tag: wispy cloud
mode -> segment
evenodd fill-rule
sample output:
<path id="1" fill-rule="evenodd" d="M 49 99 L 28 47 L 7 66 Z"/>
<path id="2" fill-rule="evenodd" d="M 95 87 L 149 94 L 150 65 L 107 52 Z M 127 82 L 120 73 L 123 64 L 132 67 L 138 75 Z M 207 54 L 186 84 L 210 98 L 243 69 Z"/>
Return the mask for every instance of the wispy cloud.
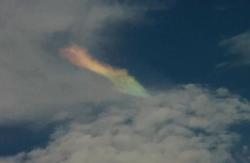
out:
<path id="1" fill-rule="evenodd" d="M 245 65 L 249 65 L 250 63 L 250 32 L 248 31 L 243 33 L 242 33 L 231 38 L 227 39 L 224 40 L 220 42 L 220 46 L 228 48 L 227 49 L 229 54 L 228 57 L 229 57 L 232 59 L 229 61 L 221 64 L 224 65 L 234 66 Z"/>

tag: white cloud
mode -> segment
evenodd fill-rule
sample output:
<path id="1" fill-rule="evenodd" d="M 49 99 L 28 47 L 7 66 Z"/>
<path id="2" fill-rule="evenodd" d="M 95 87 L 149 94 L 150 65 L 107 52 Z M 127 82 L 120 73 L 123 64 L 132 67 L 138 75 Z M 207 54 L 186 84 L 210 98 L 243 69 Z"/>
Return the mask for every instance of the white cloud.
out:
<path id="1" fill-rule="evenodd" d="M 28 121 L 33 119 L 45 121 L 49 119 L 53 119 L 53 115 L 58 117 L 58 108 L 62 108 L 79 103 L 92 101 L 99 102 L 112 100 L 118 96 L 117 92 L 113 90 L 109 82 L 102 78 L 86 71 L 77 71 L 57 54 L 57 49 L 63 46 L 63 38 L 52 38 L 57 33 L 67 33 L 81 45 L 90 48 L 98 48 L 97 41 L 102 39 L 97 33 L 107 25 L 112 28 L 113 23 L 123 20 L 132 20 L 136 12 L 131 12 L 128 7 L 117 3 L 104 3 L 103 1 L 81 0 L 44 0 L 40 1 L 26 0 L 0 0 L 0 6 L 0 84 L 0 124 L 5 123 L 14 123 L 20 120 L 26 120 Z M 58 47 L 53 47 L 53 44 L 59 44 Z M 68 113 L 62 113 L 63 115 Z"/>
<path id="2" fill-rule="evenodd" d="M 94 116 L 92 120 L 88 122 L 74 121 L 67 127 L 59 129 L 52 137 L 51 141 L 47 147 L 43 149 L 35 149 L 28 153 L 20 153 L 19 155 L 8 158 L 3 158 L 0 162 L 7 163 L 29 163 L 33 162 L 40 163 L 50 162 L 71 163 L 78 163 L 82 162 L 93 163 L 128 163 L 132 162 L 143 163 L 150 163 L 154 162 L 161 163 L 208 163 L 235 162 L 230 151 L 235 141 L 239 138 L 238 135 L 227 130 L 230 125 L 246 120 L 250 118 L 250 106 L 248 101 L 241 100 L 239 97 L 228 94 L 221 96 L 221 92 L 214 92 L 192 85 L 188 85 L 183 88 L 173 89 L 146 99 L 136 100 L 132 99 L 125 104 L 117 103 L 105 107 L 103 112 Z M 83 113 L 82 118 L 85 118 Z"/>
<path id="3" fill-rule="evenodd" d="M 228 52 L 230 53 L 233 60 L 232 63 L 224 63 L 225 66 L 225 64 L 241 65 L 249 65 L 250 63 L 250 32 L 248 31 L 243 33 L 242 33 L 231 38 L 224 40 L 219 44 L 222 46 L 224 46 L 228 48 Z"/>

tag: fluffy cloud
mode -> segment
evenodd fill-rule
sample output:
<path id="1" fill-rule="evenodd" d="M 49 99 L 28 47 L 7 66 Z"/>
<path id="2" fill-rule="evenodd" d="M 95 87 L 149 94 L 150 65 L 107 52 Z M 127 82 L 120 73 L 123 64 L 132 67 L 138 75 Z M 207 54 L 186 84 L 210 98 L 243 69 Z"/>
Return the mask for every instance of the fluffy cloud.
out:
<path id="1" fill-rule="evenodd" d="M 233 64 L 240 65 L 249 65 L 250 63 L 250 32 L 248 31 L 249 32 L 242 33 L 231 38 L 224 40 L 219 44 L 222 46 L 223 46 L 227 47 L 229 52 L 233 58 L 234 59 Z"/>
<path id="2" fill-rule="evenodd" d="M 78 120 L 73 121 L 66 127 L 59 129 L 54 133 L 48 146 L 42 149 L 35 149 L 28 153 L 21 153 L 15 157 L 3 158 L 0 162 L 7 163 L 30 163 L 34 162 L 39 163 L 49 162 L 72 163 L 88 162 L 89 163 L 128 163 L 132 162 L 145 163 L 150 163 L 154 162 L 161 163 L 209 163 L 234 162 L 231 152 L 231 149 L 236 140 L 238 140 L 238 135 L 227 130 L 230 125 L 246 120 L 250 118 L 250 107 L 249 102 L 231 94 L 221 94 L 221 90 L 213 92 L 193 85 L 187 85 L 182 88 L 178 88 L 166 91 L 165 93 L 158 94 L 146 99 L 136 100 L 131 99 L 125 103 L 110 104 L 109 106 L 102 107 L 103 111 L 97 114 L 92 114 L 92 120 L 83 122 Z M 86 118 L 83 113 L 82 119 Z"/>
<path id="3" fill-rule="evenodd" d="M 79 103 L 92 101 L 99 102 L 110 100 L 115 98 L 120 95 L 113 90 L 110 83 L 104 79 L 87 71 L 77 71 L 59 56 L 58 50 L 69 43 L 73 40 L 81 45 L 91 49 L 98 48 L 98 42 L 103 38 L 96 34 L 108 25 L 110 29 L 117 21 L 126 20 L 132 20 L 132 16 L 135 16 L 135 12 L 130 11 L 129 8 L 118 3 L 84 0 L 45 0 L 41 1 L 25 0 L 1 0 L 0 5 L 0 74 L 1 78 L 0 83 L 0 124 L 7 123 L 12 123 L 23 120 L 44 120 L 57 118 L 66 114 L 58 115 L 58 108 L 64 108 L 71 105 Z"/>

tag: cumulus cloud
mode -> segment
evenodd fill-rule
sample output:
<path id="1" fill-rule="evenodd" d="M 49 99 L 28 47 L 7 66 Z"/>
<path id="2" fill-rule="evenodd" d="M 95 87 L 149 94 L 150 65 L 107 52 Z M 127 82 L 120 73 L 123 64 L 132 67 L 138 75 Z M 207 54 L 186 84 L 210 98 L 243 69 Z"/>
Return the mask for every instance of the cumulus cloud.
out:
<path id="1" fill-rule="evenodd" d="M 57 53 L 59 49 L 73 41 L 89 49 L 98 48 L 97 41 L 103 39 L 98 34 L 106 25 L 110 28 L 117 22 L 123 20 L 131 21 L 136 18 L 135 11 L 130 11 L 126 5 L 111 2 L 83 0 L 45 0 L 41 1 L 25 0 L 2 0 L 0 3 L 0 74 L 0 124 L 5 123 L 12 123 L 20 120 L 47 119 L 52 119 L 58 108 L 60 108 L 83 102 L 101 102 L 116 98 L 119 94 L 113 90 L 111 84 L 103 78 L 86 71 L 77 71 L 65 61 L 61 59 Z"/>
<path id="2" fill-rule="evenodd" d="M 249 65 L 250 63 L 250 32 L 248 31 L 243 33 L 242 33 L 231 38 L 224 40 L 220 43 L 221 46 L 229 48 L 228 49 L 228 51 L 232 58 L 232 63 L 224 63 L 225 66 L 225 64 L 241 65 Z"/>
<path id="3" fill-rule="evenodd" d="M 51 141 L 47 147 L 35 149 L 27 153 L 21 153 L 16 156 L 1 159 L 0 162 L 7 163 L 29 163 L 33 162 L 40 163 L 48 162 L 75 163 L 85 162 L 92 163 L 128 163 L 132 162 L 147 163 L 157 162 L 158 163 L 213 163 L 230 162 L 234 163 L 234 159 L 230 149 L 239 138 L 237 134 L 229 131 L 228 128 L 231 124 L 250 119 L 250 107 L 249 102 L 229 93 L 225 94 L 221 94 L 221 90 L 213 92 L 194 85 L 185 85 L 187 86 L 166 91 L 147 99 L 135 100 L 131 99 L 125 103 L 113 104 L 102 108 L 102 112 L 92 115 L 92 120 L 85 122 L 74 120 L 66 127 L 61 128 L 51 137 Z"/>

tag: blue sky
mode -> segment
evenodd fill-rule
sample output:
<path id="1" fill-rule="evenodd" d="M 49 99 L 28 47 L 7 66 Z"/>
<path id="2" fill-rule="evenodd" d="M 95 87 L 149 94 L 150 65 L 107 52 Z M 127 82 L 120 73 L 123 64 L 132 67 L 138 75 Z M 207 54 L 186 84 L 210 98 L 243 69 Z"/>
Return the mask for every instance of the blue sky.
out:
<path id="1" fill-rule="evenodd" d="M 112 46 L 105 46 L 107 55 L 120 53 L 122 55 L 111 55 L 109 59 L 113 64 L 121 65 L 126 67 L 150 86 L 155 82 L 161 82 L 194 83 L 206 84 L 212 87 L 226 87 L 233 91 L 244 95 L 249 98 L 249 90 L 245 88 L 249 87 L 249 65 L 226 66 L 220 67 L 223 62 L 237 62 L 238 57 L 231 57 L 227 46 L 221 45 L 221 42 L 230 38 L 248 31 L 250 26 L 249 1 L 207 1 L 203 2 L 195 1 L 177 1 L 176 4 L 167 10 L 152 10 L 147 13 L 147 20 L 141 24 L 129 25 L 122 25 L 114 37 L 120 43 L 117 49 Z M 145 70 L 151 71 L 148 74 Z"/>
<path id="2" fill-rule="evenodd" d="M 12 0 L 12 2 L 0 1 L 0 58 L 0 159 L 0 163 L 62 162 L 67 163 L 74 163 L 83 162 L 87 160 L 91 163 L 163 162 L 167 159 L 172 163 L 217 163 L 228 162 L 246 163 L 250 161 L 250 129 L 249 125 L 250 115 L 250 47 L 250 1 L 244 0 L 214 0 L 206 1 L 192 0 L 188 1 L 182 0 L 156 1 L 152 2 L 144 0 L 122 2 L 118 1 L 58 0 L 48 0 L 37 2 Z M 88 50 L 92 56 L 109 65 L 125 69 L 141 83 L 152 95 L 146 99 L 125 95 L 116 90 L 109 81 L 94 73 L 76 68 L 61 57 L 60 50 L 74 43 Z"/>

